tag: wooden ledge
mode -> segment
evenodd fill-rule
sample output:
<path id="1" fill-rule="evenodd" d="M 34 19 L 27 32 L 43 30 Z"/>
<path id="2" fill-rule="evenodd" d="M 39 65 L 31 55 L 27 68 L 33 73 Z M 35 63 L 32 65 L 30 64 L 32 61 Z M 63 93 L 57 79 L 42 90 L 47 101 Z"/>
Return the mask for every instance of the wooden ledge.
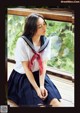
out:
<path id="1" fill-rule="evenodd" d="M 57 69 L 47 66 L 47 72 L 48 74 L 52 74 L 52 75 L 60 77 L 66 79 L 71 80 L 72 82 L 76 81 L 74 79 L 74 75 L 70 74 L 71 73 L 61 71 L 58 69 Z M 15 60 L 11 59 L 6 59 L 6 62 L 9 62 L 15 64 L 16 63 Z"/>
<path id="2" fill-rule="evenodd" d="M 47 73 L 52 74 L 52 75 L 60 77 L 65 79 L 72 80 L 70 81 L 74 82 L 74 75 L 71 74 L 67 72 L 59 70 L 59 69 L 48 66 L 47 67 Z"/>
<path id="3" fill-rule="evenodd" d="M 55 20 L 58 21 L 69 22 L 74 23 L 74 15 L 72 10 L 70 10 L 63 8 L 65 9 L 61 8 L 63 9 L 59 8 L 51 8 L 47 9 L 41 8 L 8 8 L 7 13 L 12 15 L 25 16 L 29 15 L 31 13 L 38 13 L 43 15 L 45 19 Z"/>

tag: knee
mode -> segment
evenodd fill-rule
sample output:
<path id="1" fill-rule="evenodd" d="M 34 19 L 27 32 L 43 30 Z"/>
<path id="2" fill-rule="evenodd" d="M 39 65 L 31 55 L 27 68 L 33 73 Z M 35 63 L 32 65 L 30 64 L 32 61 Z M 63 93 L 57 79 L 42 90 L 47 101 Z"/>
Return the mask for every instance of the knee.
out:
<path id="1" fill-rule="evenodd" d="M 61 102 L 57 99 L 55 98 L 51 100 L 50 105 L 53 107 L 61 107 Z"/>

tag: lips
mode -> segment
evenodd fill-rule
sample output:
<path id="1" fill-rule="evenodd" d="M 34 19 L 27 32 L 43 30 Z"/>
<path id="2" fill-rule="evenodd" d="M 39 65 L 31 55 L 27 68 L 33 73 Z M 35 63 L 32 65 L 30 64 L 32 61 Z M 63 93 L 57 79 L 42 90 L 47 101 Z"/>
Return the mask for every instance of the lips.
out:
<path id="1" fill-rule="evenodd" d="M 47 30 L 43 31 L 45 34 L 46 31 Z"/>

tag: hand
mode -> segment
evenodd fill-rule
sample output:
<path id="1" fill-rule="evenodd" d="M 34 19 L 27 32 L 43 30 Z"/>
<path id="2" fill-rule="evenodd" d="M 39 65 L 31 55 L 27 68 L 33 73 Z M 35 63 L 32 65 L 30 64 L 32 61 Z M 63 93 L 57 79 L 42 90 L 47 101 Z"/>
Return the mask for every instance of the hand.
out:
<path id="1" fill-rule="evenodd" d="M 38 96 L 42 99 L 43 99 L 43 96 L 42 96 L 40 88 L 38 87 L 36 90 Z"/>
<path id="2" fill-rule="evenodd" d="M 40 86 L 41 94 L 43 98 L 42 97 L 43 100 L 47 98 L 46 97 L 48 96 L 48 93 L 44 86 Z"/>

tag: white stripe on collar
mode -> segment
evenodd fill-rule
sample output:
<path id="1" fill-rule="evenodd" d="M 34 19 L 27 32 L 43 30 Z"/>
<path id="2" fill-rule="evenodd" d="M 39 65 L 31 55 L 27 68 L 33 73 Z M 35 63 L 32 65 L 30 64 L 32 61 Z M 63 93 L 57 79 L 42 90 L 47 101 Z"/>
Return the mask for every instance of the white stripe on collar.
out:
<path id="1" fill-rule="evenodd" d="M 36 52 L 34 46 L 28 39 L 28 38 L 25 37 L 27 36 L 22 36 L 22 37 L 28 44 L 31 48 L 32 49 Z M 38 52 L 40 52 L 44 50 L 48 44 L 49 43 L 49 39 L 46 39 L 45 43 L 41 46 Z"/>

